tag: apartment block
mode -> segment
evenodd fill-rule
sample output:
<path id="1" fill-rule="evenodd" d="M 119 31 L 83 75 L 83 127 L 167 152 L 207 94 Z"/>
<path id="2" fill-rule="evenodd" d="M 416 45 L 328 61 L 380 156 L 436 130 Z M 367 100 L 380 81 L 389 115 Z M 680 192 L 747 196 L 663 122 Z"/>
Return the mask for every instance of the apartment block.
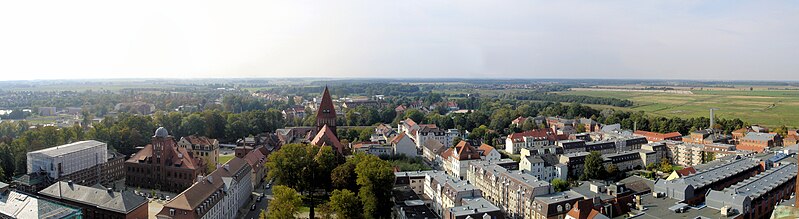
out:
<path id="1" fill-rule="evenodd" d="M 734 217 L 753 218 L 765 218 L 770 216 L 774 206 L 783 201 L 791 198 L 796 183 L 797 169 L 797 165 L 792 163 L 767 170 L 757 175 L 735 184 L 720 191 L 712 190 L 708 193 L 706 200 L 707 206 L 716 209 L 720 210 L 722 215 Z"/>
<path id="2" fill-rule="evenodd" d="M 655 183 L 655 192 L 676 200 L 691 204 L 704 202 L 707 190 L 721 190 L 755 175 L 762 170 L 761 163 L 757 160 L 746 158 L 731 160 L 721 160 L 713 162 L 710 167 L 691 175 L 669 181 L 665 180 L 657 180 Z"/>
<path id="3" fill-rule="evenodd" d="M 536 208 L 531 202 L 535 197 L 549 194 L 554 192 L 550 184 L 522 171 L 515 171 L 509 170 L 499 165 L 489 162 L 472 162 L 467 172 L 467 178 L 474 186 L 483 191 L 483 197 L 495 205 L 512 218 L 534 218 L 535 212 L 541 213 L 543 209 Z"/>

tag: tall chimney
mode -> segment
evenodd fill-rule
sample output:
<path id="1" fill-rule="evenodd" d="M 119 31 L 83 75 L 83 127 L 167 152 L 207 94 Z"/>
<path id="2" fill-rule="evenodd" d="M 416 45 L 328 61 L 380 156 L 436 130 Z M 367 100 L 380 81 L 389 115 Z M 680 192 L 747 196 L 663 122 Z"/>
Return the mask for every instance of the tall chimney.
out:
<path id="1" fill-rule="evenodd" d="M 716 110 L 716 108 L 710 108 L 710 127 L 708 128 L 712 129 L 714 128 L 715 120 L 714 114 L 714 110 Z"/>

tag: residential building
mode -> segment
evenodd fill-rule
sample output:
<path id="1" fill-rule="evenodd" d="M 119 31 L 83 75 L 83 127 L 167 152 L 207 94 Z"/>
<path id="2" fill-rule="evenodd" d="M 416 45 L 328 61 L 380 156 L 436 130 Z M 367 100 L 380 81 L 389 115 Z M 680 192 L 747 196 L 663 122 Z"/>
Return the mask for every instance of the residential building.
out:
<path id="1" fill-rule="evenodd" d="M 774 206 L 785 200 L 791 199 L 796 185 L 797 168 L 796 164 L 791 163 L 767 170 L 757 175 L 719 191 L 713 189 L 707 194 L 706 201 L 708 207 L 720 210 L 722 215 L 729 216 L 734 216 L 737 218 L 765 218 L 770 217 Z"/>
<path id="2" fill-rule="evenodd" d="M 440 173 L 440 171 L 434 170 L 430 170 L 426 171 L 415 171 L 395 172 L 395 186 L 408 186 L 414 192 L 419 195 L 424 195 L 424 186 L 425 178 L 427 174 L 431 174 Z"/>
<path id="3" fill-rule="evenodd" d="M 725 144 L 732 140 L 731 136 L 719 133 L 719 131 L 711 129 L 706 129 L 702 130 L 691 132 L 689 136 L 684 136 L 682 139 L 683 142 L 697 144 L 704 144 L 721 143 Z"/>
<path id="4" fill-rule="evenodd" d="M 126 178 L 125 182 L 127 186 L 134 187 L 152 189 L 156 189 L 173 192 L 179 192 L 184 190 L 193 184 L 195 177 L 203 173 L 205 165 L 202 159 L 193 157 L 195 156 L 185 148 L 179 147 L 173 136 L 169 135 L 168 131 L 164 128 L 160 126 L 156 131 L 150 143 L 131 156 L 124 164 L 126 171 Z"/>
<path id="5" fill-rule="evenodd" d="M 79 219 L 84 218 L 82 210 L 77 207 L 68 205 L 39 198 L 5 188 L 9 185 L 0 182 L 0 218 L 7 219 L 32 219 L 37 218 L 60 219 Z"/>
<path id="6" fill-rule="evenodd" d="M 178 146 L 187 149 L 193 154 L 195 158 L 203 159 L 204 163 L 209 167 L 216 167 L 219 163 L 218 164 L 219 150 L 219 143 L 216 139 L 212 139 L 202 136 L 192 135 L 188 135 L 190 136 L 181 137 L 180 141 L 178 141 Z M 212 169 L 206 171 L 206 173 L 212 171 Z"/>
<path id="7" fill-rule="evenodd" d="M 466 171 L 468 167 L 469 162 L 476 160 L 480 160 L 483 156 L 473 145 L 471 142 L 466 141 L 462 141 L 455 147 L 449 148 L 443 152 L 441 156 L 442 160 L 443 168 L 445 172 L 456 178 L 460 179 L 464 179 L 466 176 Z"/>
<path id="8" fill-rule="evenodd" d="M 565 218 L 568 219 L 611 219 L 601 213 L 597 210 L 594 207 L 593 199 L 584 199 L 586 200 L 577 201 L 572 208 L 567 214 Z"/>
<path id="9" fill-rule="evenodd" d="M 636 130 L 633 134 L 633 135 L 638 136 L 645 137 L 647 141 L 652 142 L 658 142 L 666 140 L 681 141 L 682 139 L 682 134 L 678 132 L 663 133 L 644 131 L 640 130 Z"/>
<path id="10" fill-rule="evenodd" d="M 407 186 L 395 186 L 392 192 L 394 205 L 392 209 L 392 218 L 401 219 L 417 219 L 422 218 L 435 219 L 440 217 L 429 208 L 428 205 L 432 205 L 430 201 L 421 199 L 419 194 L 424 194 L 422 193 L 416 193 Z"/>
<path id="11" fill-rule="evenodd" d="M 783 138 L 783 146 L 794 145 L 798 143 L 799 143 L 799 131 L 795 130 L 790 130 L 786 133 L 788 134 L 784 137 Z"/>
<path id="12" fill-rule="evenodd" d="M 364 153 L 373 155 L 378 156 L 390 156 L 394 154 L 392 145 L 386 145 L 376 142 L 360 142 L 350 145 L 354 153 Z"/>
<path id="13" fill-rule="evenodd" d="M 108 152 L 106 143 L 92 140 L 81 141 L 40 150 L 29 152 L 27 154 L 27 173 L 45 175 L 53 182 L 59 180 L 72 180 L 78 184 L 87 185 L 93 185 L 101 182 L 103 179 L 102 173 L 104 165 L 108 160 Z M 48 184 L 42 186 L 45 187 L 50 185 Z"/>
<path id="14" fill-rule="evenodd" d="M 669 154 L 670 154 L 669 150 L 665 143 L 661 142 L 656 142 L 647 144 L 641 146 L 641 150 L 644 151 L 650 151 L 654 152 L 654 154 L 650 153 L 645 153 L 646 158 L 643 160 L 648 160 L 652 159 L 656 162 L 660 162 L 664 158 L 670 161 L 671 161 Z M 648 166 L 648 163 L 644 164 Z M 649 158 L 652 157 L 654 158 Z"/>
<path id="15" fill-rule="evenodd" d="M 251 168 L 246 161 L 240 158 L 234 158 L 206 176 L 198 176 L 196 182 L 190 187 L 166 203 L 155 218 L 161 219 L 204 218 L 210 219 L 220 218 L 237 218 L 240 209 L 246 204 L 252 195 L 253 187 L 251 183 L 252 172 Z"/>
<path id="16" fill-rule="evenodd" d="M 582 175 L 584 167 L 585 157 L 591 153 L 585 152 L 577 152 L 571 153 L 563 154 L 559 156 L 559 163 L 565 165 L 568 171 L 567 178 L 577 178 Z"/>
<path id="17" fill-rule="evenodd" d="M 582 152 L 586 152 L 585 145 L 586 147 L 586 142 L 582 140 L 563 140 L 561 141 L 557 141 L 556 144 L 557 146 L 561 147 L 564 154 L 568 154 Z M 614 144 L 613 150 L 615 151 L 615 146 Z"/>
<path id="18" fill-rule="evenodd" d="M 347 101 L 343 101 L 345 102 L 341 104 L 343 108 L 348 108 L 353 109 L 362 106 L 370 108 L 380 108 L 382 107 L 384 102 L 377 100 L 351 100 Z"/>
<path id="19" fill-rule="evenodd" d="M 721 190 L 746 179 L 759 173 L 762 169 L 760 162 L 756 160 L 747 158 L 728 160 L 721 160 L 714 162 L 706 169 L 693 174 L 670 181 L 664 180 L 657 180 L 655 183 L 655 192 L 670 198 L 690 204 L 700 203 L 705 200 L 705 195 L 708 190 Z"/>
<path id="20" fill-rule="evenodd" d="M 81 208 L 83 212 L 83 216 L 87 218 L 114 218 L 137 219 L 148 219 L 148 202 L 147 198 L 137 195 L 129 191 L 118 192 L 111 189 L 106 189 L 84 186 L 76 184 L 70 181 L 60 181 L 39 192 L 43 197 Z"/>
<path id="21" fill-rule="evenodd" d="M 612 164 L 616 166 L 618 170 L 624 172 L 635 169 L 640 169 L 645 166 L 644 161 L 641 156 L 642 150 L 634 150 L 632 151 L 628 151 L 610 154 L 606 154 L 602 155 L 603 161 L 603 165 L 607 167 L 608 165 Z M 654 156 L 651 156 L 650 160 L 646 161 L 646 163 L 654 163 Z"/>
<path id="22" fill-rule="evenodd" d="M 574 207 L 576 207 L 577 202 L 584 199 L 582 195 L 576 192 L 568 190 L 570 191 L 558 192 L 540 196 L 536 196 L 533 200 L 534 209 L 532 218 L 559 219 L 564 218 L 569 211 Z"/>
<path id="23" fill-rule="evenodd" d="M 573 188 L 571 190 L 585 197 L 593 202 L 593 208 L 602 214 L 611 217 L 619 217 L 625 215 L 635 207 L 635 197 L 637 193 L 634 189 L 629 189 L 626 183 L 622 182 L 618 182 L 614 183 L 610 182 L 590 181 L 582 181 L 580 185 Z"/>
<path id="24" fill-rule="evenodd" d="M 747 150 L 751 151 L 762 152 L 772 147 L 778 146 L 782 146 L 782 140 L 778 134 L 773 133 L 769 133 L 749 132 L 744 137 L 739 140 L 739 143 L 736 148 L 739 150 Z"/>
<path id="25" fill-rule="evenodd" d="M 464 198 L 471 198 L 482 197 L 482 193 L 480 189 L 477 188 L 465 180 L 463 180 L 451 176 L 441 172 L 426 173 L 424 184 L 424 195 L 432 200 L 432 204 L 431 209 L 439 215 L 444 215 L 450 208 L 460 206 Z"/>
<path id="26" fill-rule="evenodd" d="M 518 133 L 514 133 L 507 136 L 505 140 L 505 148 L 506 152 L 513 154 L 518 154 L 524 148 L 530 148 L 534 147 L 550 145 L 559 140 L 564 140 L 569 137 L 566 135 L 557 135 L 548 129 L 536 129 Z"/>
<path id="27" fill-rule="evenodd" d="M 568 176 L 568 171 L 567 166 L 559 163 L 558 155 L 552 154 L 544 154 L 542 155 L 537 155 L 523 156 L 520 161 L 519 165 L 519 169 L 528 174 L 530 174 L 543 181 L 550 182 L 554 179 L 561 179 L 566 180 Z"/>
<path id="28" fill-rule="evenodd" d="M 412 138 L 416 138 L 416 133 L 419 128 L 420 130 L 420 126 L 414 121 L 410 118 L 406 118 L 406 119 L 399 122 L 398 125 L 397 132 L 399 133 L 403 133 L 403 132 L 410 136 Z"/>
<path id="29" fill-rule="evenodd" d="M 442 161 L 440 156 L 447 148 L 442 143 L 437 140 L 433 139 L 428 139 L 423 143 L 423 147 L 422 149 L 424 158 L 434 164 L 440 164 Z"/>
<path id="30" fill-rule="evenodd" d="M 501 219 L 505 218 L 504 213 L 496 206 L 495 206 L 487 200 L 478 196 L 477 198 L 466 198 L 462 199 L 462 204 L 459 206 L 450 208 L 443 216 L 442 218 L 447 219 Z"/>
<path id="31" fill-rule="evenodd" d="M 415 144 L 413 140 L 404 133 L 400 133 L 393 138 L 390 143 L 392 148 L 392 154 L 397 155 L 401 154 L 406 156 L 410 158 L 418 156 L 420 151 L 421 150 L 417 151 L 417 144 Z"/>
<path id="32" fill-rule="evenodd" d="M 512 218 L 534 218 L 536 212 L 541 214 L 542 210 L 536 207 L 532 204 L 533 197 L 549 194 L 554 192 L 549 183 L 541 180 L 520 170 L 512 171 L 492 162 L 486 161 L 470 163 L 467 173 L 467 179 L 476 187 L 482 191 L 483 198 L 495 205 Z"/>
<path id="33" fill-rule="evenodd" d="M 563 148 L 555 145 L 548 145 L 544 146 L 538 146 L 526 148 L 522 148 L 519 153 L 521 157 L 524 157 L 534 155 L 556 155 L 563 154 Z"/>
<path id="34" fill-rule="evenodd" d="M 421 144 L 428 139 L 434 139 L 439 141 L 446 147 L 451 147 L 455 138 L 460 137 L 460 133 L 455 129 L 445 130 L 438 127 L 434 124 L 421 124 L 414 134 L 415 136 L 412 138 L 415 140 L 417 148 L 421 149 L 423 145 Z"/>
<path id="35" fill-rule="evenodd" d="M 267 156 L 262 153 L 262 150 L 254 150 L 245 155 L 242 159 L 250 166 L 251 172 L 251 182 L 250 184 L 254 187 L 258 186 L 265 178 L 267 173 L 265 164 L 267 160 Z"/>

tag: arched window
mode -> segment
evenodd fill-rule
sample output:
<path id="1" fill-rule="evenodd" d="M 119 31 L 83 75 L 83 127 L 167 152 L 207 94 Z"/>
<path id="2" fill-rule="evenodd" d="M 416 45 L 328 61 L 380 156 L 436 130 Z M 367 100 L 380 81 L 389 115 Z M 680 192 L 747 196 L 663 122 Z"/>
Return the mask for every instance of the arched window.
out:
<path id="1" fill-rule="evenodd" d="M 563 210 L 562 206 L 560 204 L 559 206 L 558 204 L 557 209 L 558 212 L 562 212 Z"/>
<path id="2" fill-rule="evenodd" d="M 566 203 L 565 206 L 566 210 L 570 210 L 571 208 L 570 204 L 568 203 Z"/>

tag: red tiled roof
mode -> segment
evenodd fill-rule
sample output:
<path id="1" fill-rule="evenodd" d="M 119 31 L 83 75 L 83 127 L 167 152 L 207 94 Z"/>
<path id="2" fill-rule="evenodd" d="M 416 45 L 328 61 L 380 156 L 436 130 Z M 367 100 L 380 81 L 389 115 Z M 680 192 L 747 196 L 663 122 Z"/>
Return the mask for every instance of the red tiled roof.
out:
<path id="1" fill-rule="evenodd" d="M 545 138 L 549 140 L 556 140 L 560 138 L 548 129 L 535 129 L 527 131 L 523 132 L 515 133 L 509 135 L 508 138 L 512 139 L 513 142 L 520 142 L 524 141 L 523 137 Z"/>
<path id="2" fill-rule="evenodd" d="M 661 140 L 664 139 L 668 139 L 682 137 L 682 134 L 678 132 L 672 132 L 663 134 L 663 133 L 652 132 L 646 131 L 638 130 L 633 133 L 636 135 L 638 135 L 646 137 L 648 139 L 657 139 Z"/>
<path id="3" fill-rule="evenodd" d="M 344 147 L 337 138 L 332 132 L 330 128 L 325 124 L 310 143 L 317 146 L 330 146 L 340 154 L 344 156 L 345 149 Z"/>
<path id="4" fill-rule="evenodd" d="M 454 148 L 458 151 L 457 152 L 458 157 L 455 157 L 456 160 L 467 160 L 480 159 L 480 155 L 477 149 L 466 141 L 462 141 Z"/>
<path id="5" fill-rule="evenodd" d="M 404 120 L 406 125 L 410 127 L 417 125 L 417 123 L 410 118 L 407 118 Z"/>
<path id="6" fill-rule="evenodd" d="M 391 140 L 391 144 L 396 144 L 404 138 L 406 137 L 406 134 L 403 132 L 397 135 Z"/>
<path id="7" fill-rule="evenodd" d="M 196 182 L 190 187 L 165 204 L 163 210 L 157 215 L 164 215 L 168 214 L 168 209 L 172 208 L 190 211 L 194 211 L 198 207 L 207 199 L 221 188 L 224 183 L 222 177 L 233 177 L 237 171 L 247 167 L 247 162 L 243 159 L 234 157 L 234 158 L 227 162 L 228 168 L 218 168 L 207 176 L 203 177 L 202 181 Z M 206 211 L 199 215 L 201 216 L 208 211 Z M 200 212 L 192 212 L 196 214 Z"/>
<path id="8" fill-rule="evenodd" d="M 477 150 L 483 152 L 483 155 L 488 155 L 493 149 L 494 151 L 494 147 L 491 146 L 486 144 L 481 144 L 483 145 L 479 146 Z"/>
<path id="9" fill-rule="evenodd" d="M 519 117 L 513 120 L 512 119 L 512 123 L 517 124 L 523 124 L 525 122 L 526 118 L 521 116 L 519 116 Z"/>
<path id="10" fill-rule="evenodd" d="M 697 172 L 695 168 L 691 167 L 687 167 L 680 170 L 676 170 L 676 171 L 679 175 L 683 177 L 686 176 L 693 174 L 695 174 Z"/>
<path id="11" fill-rule="evenodd" d="M 173 138 L 168 138 L 160 139 L 163 146 L 167 153 L 164 159 L 173 161 L 169 166 L 180 166 L 180 168 L 196 169 L 201 167 L 200 159 L 194 159 L 193 155 L 185 148 L 177 147 L 177 145 Z M 129 158 L 126 162 L 138 163 L 139 161 L 143 161 L 149 158 L 151 159 L 154 157 L 153 152 L 154 152 L 152 144 L 148 144 L 142 149 L 137 152 Z M 154 141 L 159 140 L 154 138 Z"/>

